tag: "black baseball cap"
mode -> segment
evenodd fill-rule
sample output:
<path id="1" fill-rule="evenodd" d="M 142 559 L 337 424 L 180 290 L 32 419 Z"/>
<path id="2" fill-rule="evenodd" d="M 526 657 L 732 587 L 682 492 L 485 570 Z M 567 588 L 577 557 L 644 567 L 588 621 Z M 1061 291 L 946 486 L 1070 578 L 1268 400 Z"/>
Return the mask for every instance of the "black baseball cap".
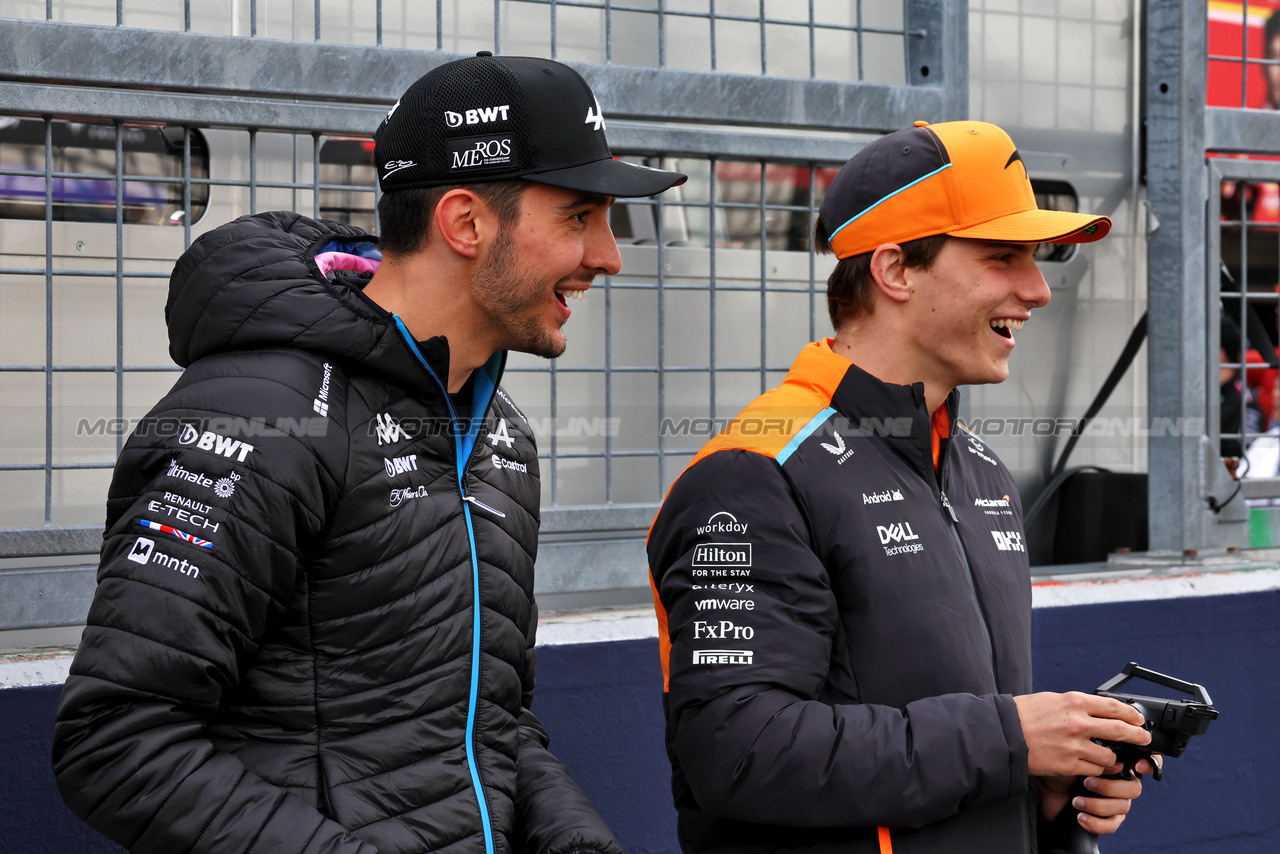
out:
<path id="1" fill-rule="evenodd" d="M 397 101 L 375 132 L 375 165 L 383 192 L 521 178 L 547 185 L 617 197 L 653 196 L 688 180 L 684 174 L 651 168 L 613 159 L 605 137 L 605 120 L 595 98 L 583 77 L 563 63 L 532 57 L 496 57 L 483 50 L 479 55 L 443 64 L 421 77 Z"/>

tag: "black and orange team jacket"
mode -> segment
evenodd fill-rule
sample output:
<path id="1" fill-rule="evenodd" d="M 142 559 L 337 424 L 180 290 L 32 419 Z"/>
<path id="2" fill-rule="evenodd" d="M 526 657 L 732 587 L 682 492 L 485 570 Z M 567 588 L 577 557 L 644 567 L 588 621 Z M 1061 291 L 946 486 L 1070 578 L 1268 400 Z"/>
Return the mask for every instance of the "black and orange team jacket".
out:
<path id="1" fill-rule="evenodd" d="M 1028 776 L 1027 749 L 1012 696 L 1031 690 L 1030 583 L 1018 497 L 1011 476 L 987 446 L 955 422 L 955 394 L 947 402 L 947 422 L 935 472 L 933 430 L 921 385 L 884 384 L 832 351 L 829 340 L 810 344 L 800 354 L 782 385 L 759 397 L 699 453 L 671 489 L 650 531 L 648 549 L 666 684 L 667 739 L 681 846 L 685 852 L 915 852 L 1005 854 L 1034 850 L 1035 786 Z"/>

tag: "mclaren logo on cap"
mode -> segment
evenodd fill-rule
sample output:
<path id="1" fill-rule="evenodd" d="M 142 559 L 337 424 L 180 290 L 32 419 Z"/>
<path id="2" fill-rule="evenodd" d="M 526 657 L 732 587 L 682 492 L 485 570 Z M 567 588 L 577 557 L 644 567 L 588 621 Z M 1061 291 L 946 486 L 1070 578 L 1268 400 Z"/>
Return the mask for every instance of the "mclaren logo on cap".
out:
<path id="1" fill-rule="evenodd" d="M 400 105 L 402 101 L 398 100 L 389 111 L 384 118 L 384 122 L 388 121 L 396 111 Z"/>
<path id="2" fill-rule="evenodd" d="M 1026 168 L 1025 163 L 1022 159 L 1019 151 L 1015 148 L 1006 163 L 1004 168 L 1007 169 L 1015 162 L 1023 163 L 1024 175 L 1026 174 Z"/>

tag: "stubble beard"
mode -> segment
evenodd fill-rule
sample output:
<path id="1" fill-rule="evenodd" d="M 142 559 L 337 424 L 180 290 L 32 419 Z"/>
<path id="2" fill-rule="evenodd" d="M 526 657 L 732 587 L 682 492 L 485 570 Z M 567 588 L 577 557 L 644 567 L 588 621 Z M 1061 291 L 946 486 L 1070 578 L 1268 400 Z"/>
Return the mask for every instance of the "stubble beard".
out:
<path id="1" fill-rule="evenodd" d="M 488 257 L 475 272 L 473 283 L 476 297 L 503 333 L 503 349 L 529 353 L 547 359 L 556 358 L 564 352 L 567 342 L 563 335 L 558 336 L 545 325 L 545 304 L 552 283 L 517 265 L 510 228 L 503 227 L 499 231 Z"/>

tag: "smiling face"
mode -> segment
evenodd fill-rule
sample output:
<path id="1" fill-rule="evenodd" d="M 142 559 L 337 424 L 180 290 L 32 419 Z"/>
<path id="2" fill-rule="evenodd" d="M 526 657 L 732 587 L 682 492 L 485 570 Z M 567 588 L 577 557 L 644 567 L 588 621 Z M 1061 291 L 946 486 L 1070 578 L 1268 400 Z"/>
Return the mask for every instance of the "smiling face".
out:
<path id="1" fill-rule="evenodd" d="M 908 334 L 913 338 L 906 354 L 915 361 L 918 378 L 946 390 L 962 384 L 999 383 L 1009 376 L 1008 360 L 1015 346 L 1015 336 L 1034 309 L 1049 302 L 1049 288 L 1033 259 L 1035 244 L 1006 244 L 952 237 L 929 267 L 907 270 L 911 294 L 905 305 L 909 312 Z"/>
<path id="2" fill-rule="evenodd" d="M 472 283 L 475 299 L 500 337 L 499 347 L 551 358 L 559 356 L 567 346 L 562 327 L 572 314 L 566 298 L 583 299 L 595 276 L 617 274 L 622 262 L 606 217 L 612 198 L 534 183 L 525 191 L 520 215 L 515 224 L 500 231 L 477 269 Z"/>

